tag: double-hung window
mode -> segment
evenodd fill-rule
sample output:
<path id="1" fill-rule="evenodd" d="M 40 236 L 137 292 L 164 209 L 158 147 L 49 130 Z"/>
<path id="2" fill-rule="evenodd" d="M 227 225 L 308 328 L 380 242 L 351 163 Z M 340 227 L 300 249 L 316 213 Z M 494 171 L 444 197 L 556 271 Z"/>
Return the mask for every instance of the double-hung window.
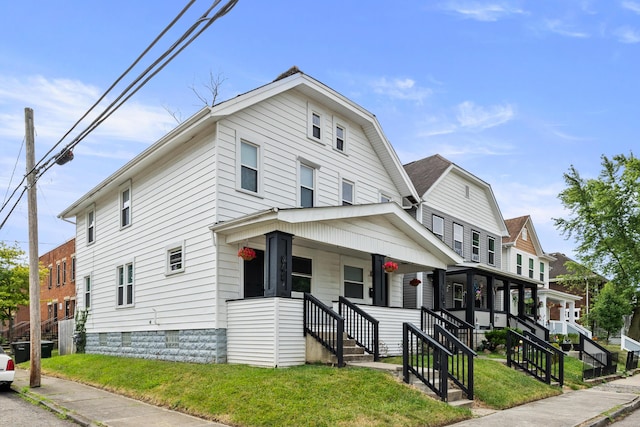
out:
<path id="1" fill-rule="evenodd" d="M 432 230 L 435 235 L 441 240 L 444 240 L 444 220 L 441 216 L 433 215 L 432 218 Z"/>
<path id="2" fill-rule="evenodd" d="M 364 299 L 364 270 L 361 268 L 344 265 L 344 294 L 346 298 Z"/>
<path id="3" fill-rule="evenodd" d="M 517 271 L 516 271 L 518 275 L 522 275 L 522 256 L 521 254 L 517 254 L 516 257 L 516 267 Z"/>
<path id="4" fill-rule="evenodd" d="M 304 164 L 300 164 L 299 178 L 300 190 L 300 207 L 313 207 L 315 198 L 315 169 L 311 167 Z"/>
<path id="5" fill-rule="evenodd" d="M 67 280 L 67 264 L 66 259 L 62 261 L 62 283 L 63 285 L 66 284 Z"/>
<path id="6" fill-rule="evenodd" d="M 242 141 L 240 145 L 240 172 L 241 188 L 244 190 L 256 193 L 258 192 L 259 168 L 258 170 L 259 147 L 255 145 Z"/>
<path id="7" fill-rule="evenodd" d="M 487 250 L 488 258 L 488 264 L 491 265 L 495 265 L 495 238 L 489 236 L 487 241 L 488 247 L 488 252 Z"/>
<path id="8" fill-rule="evenodd" d="M 354 183 L 346 180 L 342 180 L 342 205 L 353 205 L 354 203 Z"/>
<path id="9" fill-rule="evenodd" d="M 463 226 L 459 224 L 453 223 L 453 249 L 458 255 L 463 256 Z"/>
<path id="10" fill-rule="evenodd" d="M 86 217 L 86 238 L 87 244 L 92 244 L 95 240 L 96 235 L 95 234 L 95 210 L 91 209 L 93 210 L 88 211 Z"/>
<path id="11" fill-rule="evenodd" d="M 544 283 L 545 277 L 545 264 L 542 262 L 540 262 L 540 281 L 543 281 Z"/>
<path id="12" fill-rule="evenodd" d="M 338 124 L 335 128 L 335 148 L 339 151 L 344 152 L 345 150 L 345 143 L 346 131 L 344 127 Z"/>
<path id="13" fill-rule="evenodd" d="M 481 261 L 480 260 L 480 233 L 472 230 L 472 261 L 477 262 Z"/>
<path id="14" fill-rule="evenodd" d="M 120 224 L 121 228 L 128 227 L 131 223 L 131 187 L 129 186 L 120 192 Z"/>
<path id="15" fill-rule="evenodd" d="M 322 143 L 324 135 L 323 136 L 324 122 L 324 115 L 321 109 L 314 105 L 308 102 L 307 107 L 307 115 L 308 119 L 307 132 L 307 137 L 317 142 Z"/>
<path id="16" fill-rule="evenodd" d="M 311 292 L 312 268 L 312 260 L 305 258 L 293 256 L 292 259 L 292 291 L 301 292 Z"/>
<path id="17" fill-rule="evenodd" d="M 84 279 L 84 303 L 85 309 L 89 309 L 91 305 L 91 276 L 85 276 Z"/>
<path id="18" fill-rule="evenodd" d="M 71 269 L 70 273 L 71 279 L 69 279 L 73 282 L 75 282 L 76 266 L 76 260 L 75 255 L 71 257 Z"/>
<path id="19" fill-rule="evenodd" d="M 127 263 L 117 267 L 117 306 L 120 307 L 133 305 L 134 277 L 133 278 L 134 270 L 133 263 Z"/>
<path id="20" fill-rule="evenodd" d="M 529 278 L 533 279 L 534 277 L 534 260 L 531 258 L 529 258 Z"/>
<path id="21" fill-rule="evenodd" d="M 61 284 L 61 264 L 58 262 L 56 265 L 56 285 L 58 288 Z"/>
<path id="22" fill-rule="evenodd" d="M 52 288 L 53 278 L 53 269 L 51 265 L 48 268 L 48 289 L 50 289 Z"/>
<path id="23" fill-rule="evenodd" d="M 182 272 L 184 271 L 184 243 L 180 244 L 181 245 L 171 247 L 167 249 L 167 269 L 166 274 L 172 274 Z"/>

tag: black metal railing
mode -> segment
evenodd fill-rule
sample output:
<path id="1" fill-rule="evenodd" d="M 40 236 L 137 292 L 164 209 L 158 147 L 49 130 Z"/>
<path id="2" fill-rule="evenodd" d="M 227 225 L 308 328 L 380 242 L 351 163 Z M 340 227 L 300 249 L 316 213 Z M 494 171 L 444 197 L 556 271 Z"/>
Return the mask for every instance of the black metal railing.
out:
<path id="1" fill-rule="evenodd" d="M 344 320 L 344 326 L 347 336 L 355 340 L 357 344 L 364 348 L 366 351 L 374 356 L 374 361 L 378 361 L 380 357 L 379 354 L 379 321 L 344 297 L 340 296 L 338 303 L 338 311 Z"/>
<path id="2" fill-rule="evenodd" d="M 539 380 L 549 384 L 551 383 L 551 374 L 553 362 L 553 353 L 542 346 L 509 328 L 507 331 L 507 365 L 510 367 L 514 366 L 520 369 Z"/>
<path id="3" fill-rule="evenodd" d="M 329 307 L 310 294 L 304 293 L 304 308 L 303 312 L 304 330 L 304 335 L 309 334 L 317 340 L 337 358 L 337 364 L 340 368 L 344 366 L 344 353 L 343 349 L 344 329 L 344 318 L 335 312 Z"/>
<path id="4" fill-rule="evenodd" d="M 550 337 L 550 333 L 549 329 L 528 317 L 523 317 L 515 316 L 509 313 L 508 316 L 508 326 L 512 328 L 516 328 L 520 329 L 524 331 L 527 330 L 535 334 L 539 338 L 544 341 L 548 342 Z"/>
<path id="5" fill-rule="evenodd" d="M 640 351 L 628 351 L 625 366 L 626 371 L 630 371 L 634 370 L 638 368 L 638 362 L 640 358 Z"/>
<path id="6" fill-rule="evenodd" d="M 468 400 L 473 400 L 474 390 L 474 358 L 477 354 L 453 334 L 438 324 L 434 324 L 434 336 L 435 340 L 444 346 L 451 354 L 448 358 L 448 376 L 466 395 Z"/>
<path id="7" fill-rule="evenodd" d="M 542 340 L 534 334 L 527 331 L 523 331 L 524 336 L 552 353 L 551 379 L 556 382 L 562 387 L 564 383 L 564 359 L 565 353 L 548 342 Z"/>
<path id="8" fill-rule="evenodd" d="M 459 339 L 468 345 L 471 349 L 475 349 L 476 347 L 474 340 L 474 332 L 475 326 L 457 317 L 447 310 L 443 308 L 440 311 L 442 317 L 448 321 L 452 323 L 458 327 L 460 332 Z M 466 336 L 466 339 L 462 339 Z"/>
<path id="9" fill-rule="evenodd" d="M 580 335 L 581 360 L 583 361 L 583 379 L 587 379 L 599 377 L 616 373 L 617 367 L 613 362 L 613 358 L 612 353 L 607 350 L 600 345 L 583 334 Z"/>
<path id="10" fill-rule="evenodd" d="M 467 347 L 472 348 L 473 344 L 473 328 L 470 329 L 459 322 L 455 323 L 441 315 L 423 306 L 421 309 L 421 330 L 422 330 L 429 335 L 434 336 L 434 329 L 435 325 L 439 325 L 455 336 L 459 340 L 464 343 Z"/>
<path id="11" fill-rule="evenodd" d="M 448 359 L 452 354 L 442 345 L 433 338 L 429 336 L 411 323 L 405 322 L 403 325 L 403 379 L 405 383 L 410 383 L 412 374 L 421 381 L 435 393 L 441 400 L 446 402 L 448 398 Z"/>

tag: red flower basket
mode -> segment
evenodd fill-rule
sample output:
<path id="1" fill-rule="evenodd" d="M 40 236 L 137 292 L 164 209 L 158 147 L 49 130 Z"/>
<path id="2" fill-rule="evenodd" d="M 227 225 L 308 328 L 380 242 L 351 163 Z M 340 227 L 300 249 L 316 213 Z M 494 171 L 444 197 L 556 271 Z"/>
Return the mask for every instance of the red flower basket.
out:
<path id="1" fill-rule="evenodd" d="M 256 258 L 256 254 L 254 250 L 252 248 L 246 247 L 242 247 L 238 252 L 238 257 L 240 257 L 245 261 L 250 261 Z"/>
<path id="2" fill-rule="evenodd" d="M 395 272 L 398 268 L 398 264 L 394 262 L 390 261 L 387 262 L 383 264 L 383 268 L 387 273 L 391 273 Z"/>
<path id="3" fill-rule="evenodd" d="M 411 286 L 415 286 L 414 287 L 419 285 L 420 283 L 421 285 L 421 280 L 420 280 L 416 278 L 412 279 L 409 283 Z"/>

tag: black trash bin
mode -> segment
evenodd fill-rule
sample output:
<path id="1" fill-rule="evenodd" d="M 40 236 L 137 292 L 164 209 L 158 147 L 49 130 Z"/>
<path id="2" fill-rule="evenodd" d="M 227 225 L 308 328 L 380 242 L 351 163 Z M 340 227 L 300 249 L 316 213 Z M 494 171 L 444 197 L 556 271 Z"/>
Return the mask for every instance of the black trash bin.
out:
<path id="1" fill-rule="evenodd" d="M 51 358 L 52 352 L 54 346 L 54 342 L 52 341 L 41 341 L 41 358 Z"/>
<path id="2" fill-rule="evenodd" d="M 21 363 L 30 360 L 30 342 L 26 341 L 16 342 L 11 343 L 15 363 Z"/>

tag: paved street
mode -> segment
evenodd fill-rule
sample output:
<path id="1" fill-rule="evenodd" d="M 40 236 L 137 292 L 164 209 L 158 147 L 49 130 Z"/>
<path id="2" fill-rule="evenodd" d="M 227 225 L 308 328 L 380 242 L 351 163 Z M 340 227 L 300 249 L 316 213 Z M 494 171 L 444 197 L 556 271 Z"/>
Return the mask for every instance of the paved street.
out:
<path id="1" fill-rule="evenodd" d="M 46 409 L 26 401 L 17 393 L 13 391 L 0 391 L 0 425 L 4 426 L 21 427 L 65 427 L 76 426 L 78 425 L 70 421 L 60 419 L 57 415 L 51 412 Z"/>

